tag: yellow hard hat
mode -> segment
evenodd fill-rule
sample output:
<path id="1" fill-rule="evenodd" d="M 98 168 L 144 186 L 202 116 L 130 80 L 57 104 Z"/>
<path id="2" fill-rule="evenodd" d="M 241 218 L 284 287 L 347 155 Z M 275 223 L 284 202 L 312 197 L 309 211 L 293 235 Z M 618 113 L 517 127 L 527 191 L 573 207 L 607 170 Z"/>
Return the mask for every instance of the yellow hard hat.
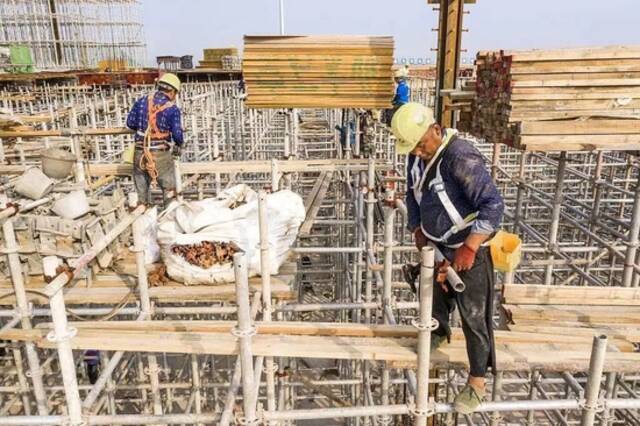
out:
<path id="1" fill-rule="evenodd" d="M 165 73 L 158 79 L 157 83 L 160 84 L 164 84 L 169 86 L 173 88 L 177 91 L 179 92 L 180 91 L 181 83 L 179 79 L 175 74 L 169 73 Z"/>
<path id="2" fill-rule="evenodd" d="M 391 125 L 393 134 L 396 138 L 396 154 L 408 154 L 415 148 L 431 125 L 435 124 L 435 118 L 432 109 L 421 104 L 413 102 L 410 102 L 400 107 L 395 113 L 392 119 Z"/>

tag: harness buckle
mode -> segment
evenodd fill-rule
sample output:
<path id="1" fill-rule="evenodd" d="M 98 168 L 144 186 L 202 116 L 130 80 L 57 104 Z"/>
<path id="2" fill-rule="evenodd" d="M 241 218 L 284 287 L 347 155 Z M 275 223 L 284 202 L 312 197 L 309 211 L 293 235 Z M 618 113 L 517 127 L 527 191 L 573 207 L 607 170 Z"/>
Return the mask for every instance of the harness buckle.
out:
<path id="1" fill-rule="evenodd" d="M 441 192 L 445 191 L 445 186 L 443 181 L 439 181 L 437 182 L 433 182 L 432 185 L 436 192 Z"/>

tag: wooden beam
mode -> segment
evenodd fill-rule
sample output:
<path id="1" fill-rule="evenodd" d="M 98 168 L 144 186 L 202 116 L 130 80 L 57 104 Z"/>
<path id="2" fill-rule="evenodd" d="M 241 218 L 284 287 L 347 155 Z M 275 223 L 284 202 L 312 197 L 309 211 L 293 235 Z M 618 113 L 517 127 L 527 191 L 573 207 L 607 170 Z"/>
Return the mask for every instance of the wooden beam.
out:
<path id="1" fill-rule="evenodd" d="M 523 284 L 505 284 L 502 289 L 504 302 L 511 305 L 574 305 L 621 306 L 640 306 L 640 288 L 606 287 L 582 287 L 554 286 Z"/>
<path id="2" fill-rule="evenodd" d="M 413 339 L 339 337 L 333 336 L 258 335 L 252 338 L 252 352 L 257 356 L 383 361 L 389 362 L 392 368 L 414 368 L 417 360 Z M 92 330 L 79 328 L 77 334 L 71 341 L 72 348 L 79 350 L 92 349 L 118 351 L 184 353 L 226 355 L 237 355 L 239 351 L 238 339 L 230 333 L 156 332 L 123 332 L 119 330 Z M 587 371 L 589 364 L 591 344 L 537 344 L 497 343 L 497 358 L 498 368 L 503 371 L 526 370 L 537 368 L 547 371 Z M 463 341 L 455 341 L 431 353 L 432 365 L 439 367 L 467 367 L 467 351 Z M 607 354 L 606 371 L 630 372 L 637 371 L 637 366 L 640 361 L 640 354 L 619 352 L 612 346 Z M 41 348 L 53 348 L 56 344 L 46 339 L 47 329 L 26 330 L 15 329 L 4 334 L 3 338 L 10 340 L 32 340 Z M 549 353 L 555 354 L 550 358 Z"/>
<path id="3" fill-rule="evenodd" d="M 299 231 L 299 235 L 309 235 L 315 220 L 323 202 L 332 180 L 333 172 L 322 172 L 319 178 L 311 191 L 309 199 L 305 202 L 306 216 L 305 220 L 301 226 Z"/>
<path id="4" fill-rule="evenodd" d="M 577 306 L 555 305 L 503 305 L 504 309 L 511 313 L 514 322 L 517 324 L 519 320 L 533 320 L 549 322 L 558 321 L 569 321 L 582 323 L 597 327 L 602 325 L 607 326 L 615 325 L 618 326 L 623 324 L 627 327 L 632 325 L 636 326 L 640 326 L 640 307 L 635 306 L 629 307 L 623 306 L 619 306 L 614 309 L 607 306 Z"/>
<path id="5" fill-rule="evenodd" d="M 189 162 L 181 163 L 180 168 L 183 175 L 196 174 L 229 173 L 267 173 L 271 171 L 271 161 L 214 161 L 210 162 Z M 292 160 L 276 161 L 278 170 L 283 173 L 306 173 L 326 171 L 340 171 L 344 170 L 355 171 L 366 171 L 368 166 L 367 160 L 343 160 L 334 159 L 330 160 Z M 91 164 L 87 165 L 90 175 L 95 177 L 117 175 L 131 175 L 132 171 L 131 164 Z M 12 175 L 25 173 L 26 167 L 18 165 L 0 165 L 0 175 Z M 379 160 L 376 164 L 376 170 L 387 170 L 391 168 L 390 164 Z"/>

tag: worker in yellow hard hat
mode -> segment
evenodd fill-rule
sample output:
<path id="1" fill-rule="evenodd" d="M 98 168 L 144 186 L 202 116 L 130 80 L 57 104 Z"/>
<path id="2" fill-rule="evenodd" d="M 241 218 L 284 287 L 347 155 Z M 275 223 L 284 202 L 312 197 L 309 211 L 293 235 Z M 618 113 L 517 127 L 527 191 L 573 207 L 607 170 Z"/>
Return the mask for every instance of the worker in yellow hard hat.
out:
<path id="1" fill-rule="evenodd" d="M 407 182 L 406 201 L 408 213 L 408 228 L 413 233 L 418 250 L 431 242 L 440 250 L 446 259 L 438 266 L 437 281 L 441 284 L 434 286 L 433 315 L 440 325 L 432 333 L 432 350 L 443 344 L 450 338 L 449 317 L 456 303 L 460 312 L 470 366 L 469 382 L 454 400 L 457 412 L 468 414 L 476 409 L 484 397 L 485 377 L 490 366 L 495 373 L 495 358 L 492 317 L 493 309 L 494 270 L 487 241 L 494 235 L 501 222 L 504 210 L 504 203 L 486 167 L 483 157 L 471 142 L 461 137 L 455 129 L 446 129 L 436 122 L 432 109 L 418 103 L 407 103 L 399 108 L 392 118 L 392 131 L 396 138 L 396 153 L 407 154 Z M 449 264 L 455 269 L 466 286 L 465 292 L 457 293 L 445 279 Z M 405 271 L 405 276 L 415 280 L 415 274 Z"/>
<path id="2" fill-rule="evenodd" d="M 184 140 L 181 122 L 181 112 L 176 103 L 176 98 L 181 88 L 181 82 L 175 74 L 165 73 L 157 80 L 156 91 L 137 100 L 133 106 L 127 118 L 127 126 L 135 132 L 135 149 L 133 159 L 133 179 L 140 201 L 148 205 L 152 205 L 151 187 L 157 183 L 163 192 L 163 199 L 166 206 L 175 193 L 176 185 L 176 178 L 174 172 L 174 161 L 180 157 Z"/>

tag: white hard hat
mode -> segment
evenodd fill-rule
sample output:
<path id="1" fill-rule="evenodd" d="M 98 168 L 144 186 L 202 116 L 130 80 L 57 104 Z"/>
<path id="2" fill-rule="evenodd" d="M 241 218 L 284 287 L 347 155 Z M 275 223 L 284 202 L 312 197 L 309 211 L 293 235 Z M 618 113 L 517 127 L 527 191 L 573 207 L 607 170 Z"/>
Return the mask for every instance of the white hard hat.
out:
<path id="1" fill-rule="evenodd" d="M 394 74 L 394 77 L 397 78 L 405 78 L 409 76 L 409 71 L 408 66 L 402 66 L 396 70 Z"/>

